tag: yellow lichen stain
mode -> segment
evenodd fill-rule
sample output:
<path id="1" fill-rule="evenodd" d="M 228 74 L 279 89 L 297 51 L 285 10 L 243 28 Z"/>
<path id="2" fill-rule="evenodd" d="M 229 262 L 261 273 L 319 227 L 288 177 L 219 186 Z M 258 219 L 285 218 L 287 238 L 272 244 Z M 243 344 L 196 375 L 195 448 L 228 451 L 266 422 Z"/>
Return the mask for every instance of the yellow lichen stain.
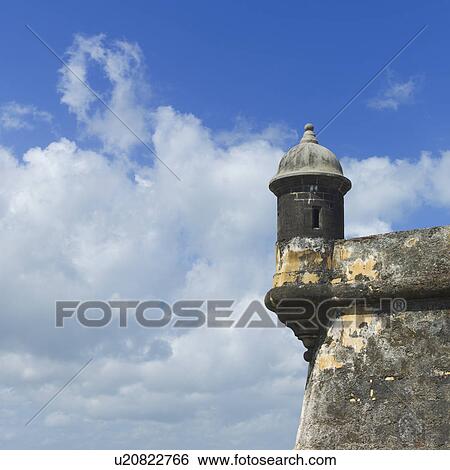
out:
<path id="1" fill-rule="evenodd" d="M 381 331 L 382 325 L 381 321 L 378 315 L 374 314 L 367 314 L 350 313 L 346 314 L 343 314 L 338 321 L 339 330 L 336 333 L 336 340 L 339 341 L 342 346 L 350 348 L 358 353 L 365 349 L 369 337 Z M 363 329 L 358 326 L 363 323 L 367 326 Z"/>
<path id="2" fill-rule="evenodd" d="M 286 250 L 283 254 L 281 261 L 281 271 L 283 272 L 298 271 L 300 268 L 300 263 L 299 252 L 291 250 Z"/>
<path id="3" fill-rule="evenodd" d="M 308 249 L 298 251 L 299 265 L 301 268 L 314 267 L 318 268 L 322 266 L 322 261 L 323 263 L 322 257 L 320 252 Z"/>
<path id="4" fill-rule="evenodd" d="M 339 278 L 332 279 L 330 282 L 332 283 L 330 284 L 334 284 L 332 285 L 338 284 L 342 282 L 342 278 L 339 277 Z"/>
<path id="5" fill-rule="evenodd" d="M 327 354 L 319 354 L 319 355 L 316 360 L 316 364 L 319 370 L 338 369 L 342 367 L 345 364 L 337 360 L 334 356 L 335 355 Z"/>
<path id="6" fill-rule="evenodd" d="M 273 287 L 279 287 L 286 283 L 291 283 L 295 282 L 298 276 L 299 264 L 299 252 L 292 250 L 286 250 L 281 254 L 278 248 L 277 251 L 277 271 L 273 278 Z"/>
<path id="7" fill-rule="evenodd" d="M 309 249 L 291 249 L 287 248 L 281 252 L 277 248 L 276 255 L 276 266 L 277 270 L 273 280 L 273 287 L 279 287 L 286 283 L 292 283 L 297 281 L 300 271 L 307 271 L 303 276 L 302 282 L 307 283 L 318 283 L 320 275 L 309 272 L 323 268 L 322 267 L 323 260 L 320 252 Z"/>
<path id="8" fill-rule="evenodd" d="M 332 263 L 331 263 L 333 268 L 336 268 L 341 262 L 349 259 L 351 255 L 351 253 L 348 249 L 341 245 L 337 245 L 339 246 L 335 246 L 334 250 Z"/>
<path id="9" fill-rule="evenodd" d="M 351 348 L 355 350 L 355 351 L 359 353 L 366 346 L 367 342 L 367 340 L 363 337 L 353 337 L 347 334 L 343 334 L 342 339 L 342 345 L 345 347 Z"/>
<path id="10" fill-rule="evenodd" d="M 433 372 L 435 376 L 445 377 L 450 375 L 450 371 L 446 371 L 435 369 L 434 368 Z"/>
<path id="11" fill-rule="evenodd" d="M 276 273 L 273 277 L 273 287 L 280 287 L 284 285 L 285 284 L 292 283 L 296 282 L 298 276 L 298 272 L 282 272 L 280 273 Z"/>
<path id="12" fill-rule="evenodd" d="M 318 283 L 319 279 L 319 275 L 316 273 L 305 272 L 302 277 L 301 279 L 302 283 L 307 284 L 314 284 Z"/>
<path id="13" fill-rule="evenodd" d="M 355 278 L 360 275 L 367 279 L 372 280 L 378 278 L 379 274 L 375 269 L 376 261 L 373 256 L 371 256 L 365 260 L 359 258 L 357 259 L 346 267 L 346 274 L 348 282 L 354 282 L 358 279 Z"/>
<path id="14" fill-rule="evenodd" d="M 416 245 L 418 241 L 418 238 L 416 237 L 410 237 L 405 241 L 404 246 L 410 248 Z"/>
<path id="15" fill-rule="evenodd" d="M 351 392 L 351 396 L 349 400 L 352 404 L 353 403 L 361 402 L 361 399 L 357 397 L 352 393 Z"/>
<path id="16" fill-rule="evenodd" d="M 298 271 L 310 267 L 322 267 L 322 256 L 319 252 L 309 249 L 304 249 L 300 250 L 286 248 L 282 253 L 278 254 L 277 265 L 278 270 L 285 271 Z"/>

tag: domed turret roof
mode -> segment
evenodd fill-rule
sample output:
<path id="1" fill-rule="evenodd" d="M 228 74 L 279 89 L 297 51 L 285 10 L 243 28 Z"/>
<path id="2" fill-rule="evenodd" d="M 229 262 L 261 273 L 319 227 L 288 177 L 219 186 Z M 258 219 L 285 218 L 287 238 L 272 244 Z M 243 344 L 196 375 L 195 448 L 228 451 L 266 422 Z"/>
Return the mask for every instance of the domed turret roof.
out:
<path id="1" fill-rule="evenodd" d="M 281 159 L 277 173 L 271 181 L 271 183 L 282 178 L 291 176 L 313 174 L 335 176 L 345 179 L 342 168 L 335 154 L 327 148 L 319 144 L 314 131 L 314 126 L 311 124 L 306 124 L 304 128 L 305 131 L 300 143 L 290 149 Z"/>

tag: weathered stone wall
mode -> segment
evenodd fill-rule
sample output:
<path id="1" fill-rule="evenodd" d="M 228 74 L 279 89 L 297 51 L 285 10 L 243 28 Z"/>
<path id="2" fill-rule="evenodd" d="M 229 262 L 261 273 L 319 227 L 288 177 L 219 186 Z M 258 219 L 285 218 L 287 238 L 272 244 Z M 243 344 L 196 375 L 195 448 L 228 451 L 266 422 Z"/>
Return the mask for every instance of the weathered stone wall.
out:
<path id="1" fill-rule="evenodd" d="M 326 299 L 340 300 L 351 298 L 364 299 L 370 305 L 376 305 L 382 298 L 405 299 L 406 309 L 372 312 L 368 310 L 341 310 L 336 318 L 315 337 L 304 340 L 310 349 L 307 358 L 311 361 L 300 427 L 297 438 L 297 448 L 346 448 L 449 448 L 449 382 L 450 244 L 450 226 L 379 235 L 349 240 L 328 241 L 321 239 L 295 238 L 277 245 L 277 267 L 273 287 L 266 296 L 266 306 L 280 315 L 279 302 L 285 299 L 309 299 L 317 304 Z M 297 336 L 303 340 L 301 330 L 292 327 Z"/>
<path id="2" fill-rule="evenodd" d="M 344 315 L 333 323 L 319 347 L 308 378 L 296 447 L 300 449 L 380 449 L 417 448 L 434 449 L 449 448 L 449 416 L 450 386 L 449 309 L 400 312 L 392 315 Z"/>
<path id="3" fill-rule="evenodd" d="M 352 297 L 376 298 L 392 296 L 410 298 L 419 298 L 450 297 L 450 226 L 391 233 L 347 240 L 328 241 L 318 238 L 294 238 L 285 243 L 277 244 L 277 263 L 273 286 L 266 298 L 267 306 L 275 311 L 278 300 L 288 297 L 303 297 L 316 299 Z"/>

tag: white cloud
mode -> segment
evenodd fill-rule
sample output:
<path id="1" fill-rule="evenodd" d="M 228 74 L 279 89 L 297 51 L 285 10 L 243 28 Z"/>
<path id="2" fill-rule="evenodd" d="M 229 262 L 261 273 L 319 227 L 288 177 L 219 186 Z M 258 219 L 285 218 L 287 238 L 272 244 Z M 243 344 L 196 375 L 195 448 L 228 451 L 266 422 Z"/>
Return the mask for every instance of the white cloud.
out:
<path id="1" fill-rule="evenodd" d="M 372 157 L 361 160 L 346 157 L 342 161 L 346 174 L 353 181 L 353 187 L 346 197 L 346 209 L 347 213 L 346 236 L 360 236 L 391 231 L 397 222 L 405 222 L 411 214 L 427 204 L 438 207 L 450 208 L 450 191 L 444 180 L 450 172 L 450 152 L 446 151 L 441 153 L 440 157 L 432 157 L 428 152 L 423 152 L 418 160 L 394 159 L 387 157 Z"/>
<path id="2" fill-rule="evenodd" d="M 116 325 L 100 330 L 84 329 L 70 321 L 63 330 L 54 328 L 54 301 L 60 299 L 161 298 L 169 302 L 183 298 L 236 298 L 236 311 L 241 311 L 254 298 L 261 299 L 270 285 L 274 268 L 275 198 L 266 188 L 283 152 L 279 144 L 290 131 L 273 125 L 266 131 L 237 130 L 236 134 L 213 132 L 193 115 L 180 113 L 170 107 L 140 109 L 133 91 L 144 75 L 142 57 L 138 47 L 122 42 L 109 46 L 104 37 L 85 38 L 78 36 L 69 54 L 70 62 L 85 79 L 92 63 L 100 64 L 112 86 L 111 99 L 152 142 L 159 156 L 183 179 L 180 183 L 157 160 L 152 167 L 126 158 L 111 158 L 63 138 L 43 148 L 32 148 L 20 159 L 0 147 L 0 170 L 4 176 L 0 194 L 0 279 L 3 289 L 0 363 L 2 374 L 0 385 L 0 447 L 149 448 L 214 448 L 293 447 L 306 369 L 299 343 L 288 330 L 197 329 L 175 334 L 171 329 L 152 331 L 132 325 L 124 330 Z M 424 153 L 417 162 L 383 157 L 343 160 L 345 170 L 354 183 L 347 199 L 347 229 L 350 236 L 391 229 L 398 218 L 425 203 L 450 207 L 450 195 L 445 180 L 450 168 L 450 151 L 436 157 Z M 134 145 L 133 140 L 109 118 L 73 80 L 62 73 L 62 98 L 89 134 L 99 136 L 108 152 L 121 154 Z M 23 424 L 92 355 L 96 359 L 70 387 L 24 432 Z"/>
<path id="3" fill-rule="evenodd" d="M 37 121 L 50 123 L 52 120 L 51 114 L 45 111 L 40 110 L 33 106 L 21 104 L 13 101 L 0 106 L 0 127 L 7 130 L 32 129 Z"/>
<path id="4" fill-rule="evenodd" d="M 388 109 L 397 110 L 400 105 L 412 103 L 418 87 L 418 81 L 415 77 L 408 80 L 403 82 L 390 79 L 388 81 L 388 88 L 377 97 L 376 97 L 368 101 L 368 106 L 374 109 L 381 110 Z"/>
<path id="5" fill-rule="evenodd" d="M 68 58 L 66 62 L 70 70 L 64 66 L 59 70 L 60 78 L 58 89 L 61 95 L 61 100 L 84 126 L 86 134 L 99 138 L 107 152 L 120 153 L 128 151 L 136 145 L 141 145 L 134 135 L 99 101 L 85 85 L 86 83 L 91 89 L 95 88 L 87 71 L 94 66 L 100 68 L 101 76 L 109 84 L 100 91 L 94 90 L 108 106 L 136 135 L 145 140 L 149 135 L 149 109 L 147 105 L 150 94 L 141 50 L 138 45 L 122 41 L 115 41 L 106 47 L 104 35 L 88 37 L 77 35 L 67 54 Z"/>
<path id="6" fill-rule="evenodd" d="M 277 441 L 292 445 L 304 371 L 299 344 L 289 331 L 194 330 L 180 336 L 131 328 L 123 332 L 114 327 L 92 333 L 70 326 L 62 331 L 54 329 L 54 300 L 60 298 L 110 298 L 114 296 L 175 300 L 182 296 L 236 298 L 244 304 L 254 297 L 261 298 L 271 282 L 273 266 L 273 236 L 275 203 L 265 186 L 282 151 L 259 137 L 228 147 L 217 146 L 211 133 L 193 116 L 179 114 L 167 107 L 155 111 L 155 144 L 159 154 L 184 177 L 181 184 L 158 163 L 154 168 L 128 164 L 121 159 L 112 161 L 98 153 L 82 149 L 66 139 L 27 151 L 21 164 L 4 150 L 0 162 L 6 183 L 0 194 L 0 242 L 4 248 L 0 276 L 7 294 L 3 307 L 5 319 L 1 333 L 3 344 L 18 351 L 18 357 L 5 356 L 5 363 L 13 366 L 3 380 L 29 405 L 4 425 L 11 429 L 19 429 L 30 415 L 92 354 L 98 359 L 52 407 L 51 412 L 80 416 L 76 419 L 64 420 L 65 433 L 82 429 L 73 445 L 87 446 L 104 421 L 109 421 L 111 440 L 120 446 L 118 422 L 123 421 L 143 447 L 151 437 L 156 446 L 220 446 L 233 441 L 240 447 L 271 445 L 272 432 L 277 432 Z M 58 433 L 45 442 L 40 438 L 42 425 L 53 430 L 62 420 L 51 418 L 31 424 L 29 432 L 40 446 L 64 446 Z M 262 419 L 269 426 L 272 414 L 279 424 L 277 429 L 267 427 L 259 431 L 259 441 L 246 432 L 251 421 Z M 154 358 L 152 343 L 165 340 L 170 353 Z M 296 385 L 273 394 L 273 386 L 279 379 Z M 181 423 L 197 432 L 187 437 L 181 430 Z M 284 436 L 286 420 L 290 420 L 292 431 Z M 294 358 L 290 366 L 285 357 Z"/>

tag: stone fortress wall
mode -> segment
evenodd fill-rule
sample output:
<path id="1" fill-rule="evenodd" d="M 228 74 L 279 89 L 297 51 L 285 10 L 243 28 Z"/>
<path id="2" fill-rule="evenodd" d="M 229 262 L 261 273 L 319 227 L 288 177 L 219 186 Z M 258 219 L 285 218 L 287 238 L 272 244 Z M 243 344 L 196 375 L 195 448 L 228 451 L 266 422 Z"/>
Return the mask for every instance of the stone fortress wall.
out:
<path id="1" fill-rule="evenodd" d="M 391 233 L 344 240 L 344 196 L 351 189 L 351 185 L 334 153 L 319 144 L 311 124 L 307 124 L 301 141 L 286 153 L 269 185 L 270 190 L 277 196 L 278 222 L 276 253 L 276 268 L 272 289 L 266 294 L 265 304 L 290 328 L 307 349 L 303 355 L 309 366 L 301 420 L 296 442 L 297 449 L 449 449 L 450 359 L 450 226 Z"/>

